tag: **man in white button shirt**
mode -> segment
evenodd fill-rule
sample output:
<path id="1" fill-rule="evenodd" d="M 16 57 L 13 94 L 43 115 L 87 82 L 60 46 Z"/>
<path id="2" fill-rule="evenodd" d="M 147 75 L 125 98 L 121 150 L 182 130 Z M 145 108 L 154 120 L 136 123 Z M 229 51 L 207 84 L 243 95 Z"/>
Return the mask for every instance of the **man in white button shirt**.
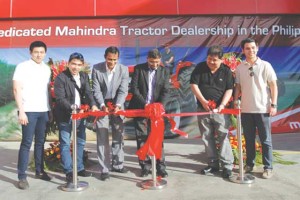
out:
<path id="1" fill-rule="evenodd" d="M 127 67 L 117 62 L 119 60 L 120 53 L 117 47 L 111 46 L 106 49 L 104 57 L 106 61 L 94 65 L 92 74 L 94 97 L 98 106 L 104 111 L 114 113 L 124 108 L 124 104 L 128 91 L 129 73 Z M 104 181 L 109 179 L 109 171 L 121 173 L 126 173 L 129 171 L 123 166 L 124 158 L 124 153 L 123 148 L 124 144 L 123 139 L 124 132 L 123 117 L 114 114 L 98 119 L 96 131 L 97 135 L 97 151 L 101 174 L 100 180 Z M 110 124 L 112 129 L 112 159 L 110 156 L 109 133 L 108 131 Z M 114 105 L 113 110 L 109 109 L 109 104 Z"/>
<path id="2" fill-rule="evenodd" d="M 17 65 L 13 78 L 13 89 L 14 95 L 18 109 L 18 118 L 19 122 L 22 126 L 22 139 L 19 151 L 18 164 L 18 177 L 19 181 L 18 185 L 20 189 L 28 189 L 29 187 L 26 171 L 28 165 L 30 148 L 34 137 L 35 139 L 34 154 L 36 173 L 36 178 L 49 181 L 51 178 L 43 171 L 43 155 L 46 125 L 49 119 L 48 116 L 48 112 L 50 109 L 50 93 L 49 87 L 51 71 L 49 67 L 43 61 L 46 55 L 47 47 L 45 43 L 41 41 L 33 41 L 30 46 L 30 51 L 31 59 Z"/>

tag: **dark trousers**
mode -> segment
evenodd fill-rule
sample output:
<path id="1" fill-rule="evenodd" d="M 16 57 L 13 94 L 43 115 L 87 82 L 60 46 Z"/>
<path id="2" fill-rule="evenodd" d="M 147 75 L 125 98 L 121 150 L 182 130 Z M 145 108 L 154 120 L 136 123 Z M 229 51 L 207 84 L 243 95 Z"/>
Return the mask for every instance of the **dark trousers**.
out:
<path id="1" fill-rule="evenodd" d="M 245 138 L 246 144 L 246 164 L 249 166 L 254 166 L 255 163 L 256 153 L 255 143 L 256 139 L 256 128 L 258 133 L 258 134 L 262 147 L 262 157 L 264 168 L 265 169 L 271 169 L 273 168 L 272 163 L 273 160 L 272 149 L 271 126 L 269 113 L 242 113 L 241 116 L 241 121 Z"/>
<path id="2" fill-rule="evenodd" d="M 143 146 L 147 139 L 150 132 L 150 120 L 149 120 L 145 118 L 134 118 L 134 122 L 136 134 L 137 148 L 138 149 L 139 149 Z M 162 158 L 156 160 L 156 170 L 165 170 L 166 167 L 165 162 L 164 151 L 162 147 Z M 152 166 L 151 163 L 151 159 L 147 156 L 145 160 L 139 160 L 139 163 L 142 169 L 145 169 L 150 170 Z"/>
<path id="3" fill-rule="evenodd" d="M 24 179 L 26 179 L 27 176 L 26 171 L 28 166 L 29 160 L 29 154 L 32 143 L 34 137 L 34 149 L 35 169 L 37 174 L 39 174 L 43 172 L 43 161 L 44 149 L 45 135 L 46 125 L 48 121 L 48 112 L 26 112 L 26 114 L 28 118 L 29 123 L 26 125 L 22 125 L 22 139 L 19 151 L 18 162 L 18 178 L 19 180 Z"/>

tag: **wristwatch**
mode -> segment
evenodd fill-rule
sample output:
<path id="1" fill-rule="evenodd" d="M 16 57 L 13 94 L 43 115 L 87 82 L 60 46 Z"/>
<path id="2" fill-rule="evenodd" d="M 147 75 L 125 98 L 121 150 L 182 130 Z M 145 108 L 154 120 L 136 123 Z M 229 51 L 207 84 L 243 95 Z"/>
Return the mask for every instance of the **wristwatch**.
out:
<path id="1" fill-rule="evenodd" d="M 271 104 L 272 109 L 273 108 L 277 108 L 277 105 L 275 104 Z"/>

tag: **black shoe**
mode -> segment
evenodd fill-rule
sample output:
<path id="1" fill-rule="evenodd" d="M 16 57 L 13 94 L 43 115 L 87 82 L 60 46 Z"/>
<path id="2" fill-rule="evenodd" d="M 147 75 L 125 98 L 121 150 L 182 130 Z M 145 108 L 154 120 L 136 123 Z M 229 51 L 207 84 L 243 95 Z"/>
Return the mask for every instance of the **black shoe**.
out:
<path id="1" fill-rule="evenodd" d="M 109 179 L 110 177 L 109 173 L 101 173 L 100 178 L 102 181 L 105 181 Z"/>
<path id="2" fill-rule="evenodd" d="M 73 172 L 70 172 L 66 174 L 66 182 L 68 183 L 72 183 L 73 181 Z"/>
<path id="3" fill-rule="evenodd" d="M 212 173 L 218 172 L 220 170 L 218 168 L 210 167 L 212 166 L 208 166 L 206 167 L 203 169 L 202 169 L 200 173 L 204 175 L 206 175 Z"/>
<path id="4" fill-rule="evenodd" d="M 129 170 L 126 168 L 124 167 L 120 169 L 112 168 L 111 172 L 112 170 L 112 172 L 123 173 L 127 173 Z"/>
<path id="5" fill-rule="evenodd" d="M 164 178 L 168 177 L 168 173 L 164 170 L 157 170 L 157 176 Z"/>
<path id="6" fill-rule="evenodd" d="M 92 176 L 92 173 L 85 170 L 82 170 L 78 172 L 77 175 L 83 177 L 88 177 Z"/>
<path id="7" fill-rule="evenodd" d="M 42 172 L 41 174 L 39 173 L 35 174 L 35 178 L 47 181 L 49 181 L 53 178 L 46 173 L 47 172 Z"/>
<path id="8" fill-rule="evenodd" d="M 149 175 L 150 171 L 151 170 L 146 169 L 142 169 L 141 173 L 141 177 L 147 177 Z"/>
<path id="9" fill-rule="evenodd" d="M 226 169 L 228 168 L 223 168 L 222 177 L 224 178 L 228 178 L 232 176 L 232 170 Z"/>

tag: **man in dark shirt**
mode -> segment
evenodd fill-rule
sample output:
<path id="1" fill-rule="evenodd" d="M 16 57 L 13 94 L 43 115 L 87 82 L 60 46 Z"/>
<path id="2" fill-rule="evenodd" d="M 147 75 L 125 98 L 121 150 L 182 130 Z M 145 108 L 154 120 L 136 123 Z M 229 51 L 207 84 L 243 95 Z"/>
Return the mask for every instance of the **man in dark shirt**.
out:
<path id="1" fill-rule="evenodd" d="M 201 174 L 206 174 L 218 172 L 220 167 L 219 159 L 224 172 L 222 174 L 223 178 L 228 178 L 232 175 L 233 160 L 233 156 L 228 137 L 228 130 L 230 123 L 228 115 L 218 114 L 222 109 L 224 109 L 232 95 L 233 89 L 233 77 L 229 67 L 228 67 L 222 63 L 223 49 L 219 46 L 213 46 L 208 49 L 206 62 L 199 63 L 192 73 L 190 82 L 192 90 L 197 99 L 198 108 L 198 112 L 202 112 L 213 111 L 210 101 L 216 103 L 216 108 L 214 113 L 209 115 L 202 115 L 198 116 L 198 123 L 202 139 L 205 145 L 205 149 L 208 159 L 208 166 L 201 170 Z M 219 144 L 219 149 L 217 149 L 216 142 L 217 140 Z"/>
<path id="2" fill-rule="evenodd" d="M 161 103 L 165 106 L 169 97 L 169 73 L 168 69 L 160 65 L 161 61 L 161 53 L 156 49 L 148 51 L 147 62 L 135 66 L 134 72 L 131 83 L 132 87 L 132 92 L 133 96 L 129 104 L 129 109 L 144 109 L 147 104 L 156 103 Z M 150 128 L 151 126 L 150 122 L 147 118 L 139 117 L 135 117 L 134 121 L 137 143 L 137 148 L 139 149 L 143 146 L 147 139 L 150 132 Z M 166 171 L 165 159 L 164 154 L 162 149 L 162 158 L 156 160 L 156 166 L 157 176 L 161 176 L 163 179 L 169 175 Z M 146 177 L 150 172 L 152 165 L 151 161 L 149 157 L 144 160 L 138 160 L 141 167 L 141 177 Z"/>

